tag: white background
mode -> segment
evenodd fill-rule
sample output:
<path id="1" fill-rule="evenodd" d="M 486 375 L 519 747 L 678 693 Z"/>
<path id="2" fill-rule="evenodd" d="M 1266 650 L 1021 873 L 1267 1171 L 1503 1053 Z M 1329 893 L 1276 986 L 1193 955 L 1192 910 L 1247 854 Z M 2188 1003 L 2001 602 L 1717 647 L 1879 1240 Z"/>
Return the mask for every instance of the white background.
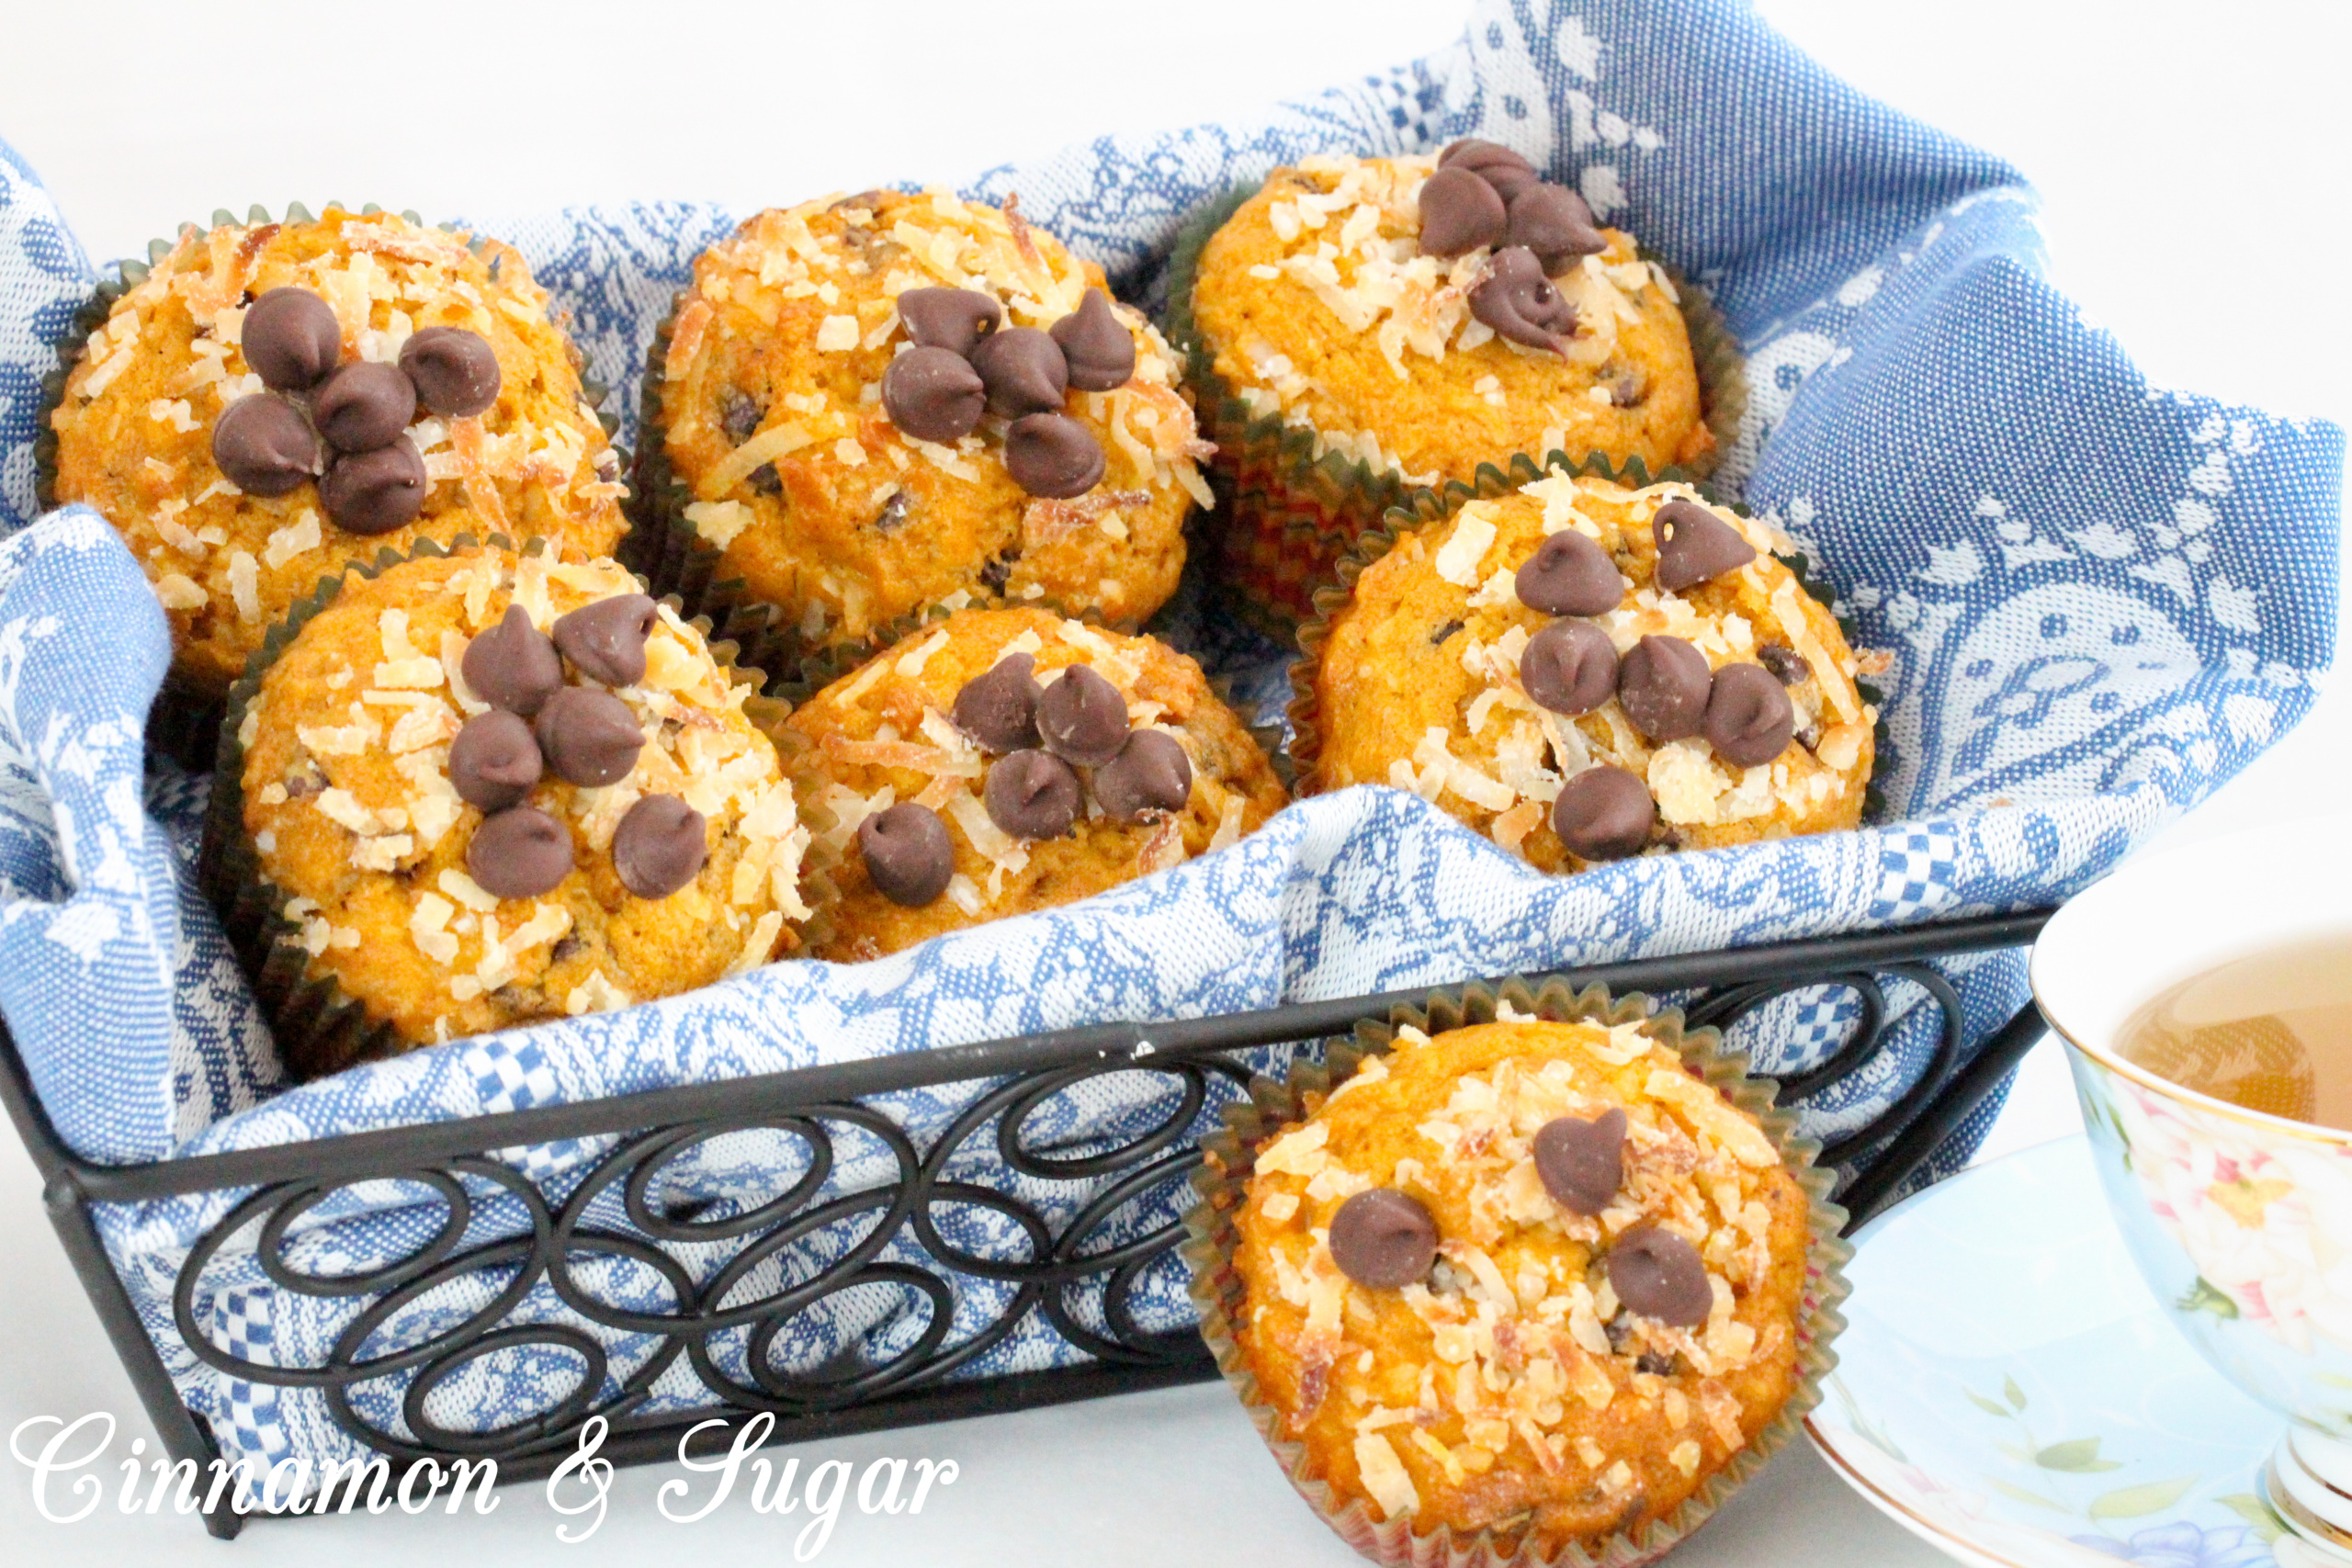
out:
<path id="1" fill-rule="evenodd" d="M 1181 125 L 1245 111 L 1442 47 L 1463 25 L 1452 0 L 1196 0 L 1152 8 L 997 1 L 992 5 L 568 4 L 560 7 L 424 0 L 392 6 L 5 0 L 0 133 L 36 166 L 94 257 L 115 257 L 217 208 L 342 197 L 440 214 L 639 197 L 717 197 L 742 210 L 905 176 L 945 183 L 1102 131 Z M 2352 337 L 2343 0 L 1762 0 L 1764 15 L 1835 70 L 1900 107 L 2010 159 L 2041 187 L 2056 278 L 2158 381 L 2299 415 L 2352 415 L 2346 365 Z M 962 1474 L 916 1518 L 845 1516 L 820 1562 L 933 1565 L 1355 1562 L 1292 1496 L 1222 1385 L 1211 1385 L 809 1447 L 801 1464 L 886 1455 L 957 1460 Z M 800 1520 L 754 1517 L 738 1502 L 690 1529 L 662 1521 L 653 1496 L 673 1468 L 622 1472 L 606 1525 L 587 1546 L 559 1547 L 537 1486 L 509 1489 L 492 1517 L 260 1522 L 233 1548 L 212 1547 L 187 1518 L 42 1522 L 13 1465 L 0 1479 L 0 1560 L 149 1564 L 228 1551 L 242 1563 L 408 1563 L 445 1551 L 523 1562 L 787 1562 Z M 34 1414 L 119 1413 L 118 1460 L 144 1422 L 40 1213 L 37 1179 L 12 1138 L 0 1144 L 0 1431 Z M 1906 1565 L 1937 1562 L 1793 1449 L 1674 1560 L 1678 1565 Z M 2166 839 L 2332 810 L 2352 764 L 2352 722 L 2343 693 Z M 2075 1124 L 2062 1064 L 2045 1050 L 2030 1061 L 1990 1153 L 2065 1132 Z"/>

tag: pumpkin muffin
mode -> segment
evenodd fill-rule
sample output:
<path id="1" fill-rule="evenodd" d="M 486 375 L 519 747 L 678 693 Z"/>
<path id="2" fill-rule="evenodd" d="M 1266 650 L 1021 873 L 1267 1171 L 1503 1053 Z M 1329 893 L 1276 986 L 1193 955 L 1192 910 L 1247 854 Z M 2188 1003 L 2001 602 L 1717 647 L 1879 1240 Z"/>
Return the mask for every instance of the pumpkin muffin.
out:
<path id="1" fill-rule="evenodd" d="M 1460 141 L 1437 154 L 1379 160 L 1321 154 L 1276 171 L 1204 243 L 1185 309 L 1195 353 L 1210 372 L 1204 416 L 1235 496 L 1224 566 L 1247 589 L 1305 619 L 1308 596 L 1349 543 L 1411 488 L 1474 482 L 1481 464 L 1505 468 L 1515 455 L 1640 459 L 1650 469 L 1704 467 L 1714 449 L 1679 292 L 1661 267 L 1640 255 L 1632 234 L 1599 225 L 1577 194 L 1541 179 L 1525 160 L 1491 142 Z"/>
<path id="2" fill-rule="evenodd" d="M 1802 1387 L 1809 1337 L 1811 1204 L 1770 1136 L 1653 1034 L 1647 1021 L 1543 1021 L 1504 1002 L 1494 1021 L 1428 1035 L 1413 1026 L 1259 1146 L 1232 1228 L 1230 1268 L 1240 1287 L 1222 1314 L 1277 1442 L 1303 1445 L 1298 1477 L 1327 1483 L 1333 1516 L 1360 1504 L 1390 1533 L 1494 1532 L 1498 1557 L 1539 1562 L 1666 1520 L 1744 1456 Z"/>
<path id="3" fill-rule="evenodd" d="M 175 682 L 195 702 L 219 701 L 289 605 L 348 562 L 467 533 L 554 540 L 575 558 L 610 555 L 622 535 L 620 460 L 582 391 L 578 355 L 549 314 L 548 299 L 513 248 L 385 214 L 330 209 L 321 217 L 184 229 L 175 245 L 119 298 L 82 349 L 51 419 L 56 440 L 53 502 L 85 502 L 106 515 L 141 562 L 172 623 Z"/>
<path id="4" fill-rule="evenodd" d="M 1876 714 L 1854 684 L 1864 669 L 1830 614 L 1770 551 L 1790 547 L 1765 525 L 1711 503 L 1686 484 L 1635 489 L 1556 472 L 1501 497 L 1467 502 L 1451 519 L 1408 532 L 1360 574 L 1344 602 L 1307 635 L 1310 657 L 1297 668 L 1303 794 L 1381 783 L 1413 791 L 1546 872 L 1570 872 L 1645 852 L 1705 848 L 1857 826 L 1872 765 Z"/>
<path id="5" fill-rule="evenodd" d="M 235 833 L 307 960 L 308 978 L 330 978 L 404 1043 L 419 1043 L 667 997 L 759 965 L 796 942 L 801 855 L 808 841 L 772 740 L 744 711 L 759 678 L 719 662 L 699 632 L 610 560 L 582 563 L 474 547 L 349 579 L 290 636 L 234 716 L 241 816 L 214 813 L 214 833 Z"/>
<path id="6" fill-rule="evenodd" d="M 1203 454 L 1175 356 L 1142 315 L 1109 299 L 1102 273 L 1017 214 L 938 192 L 871 191 L 762 212 L 697 257 L 648 378 L 646 504 L 721 557 L 712 574 L 771 606 L 807 649 L 853 647 L 923 609 L 1043 600 L 1131 629 L 1172 595 L 1184 558 L 1183 519 L 1210 495 L 1194 465 Z"/>
<path id="7" fill-rule="evenodd" d="M 1035 609 L 955 612 L 827 686 L 791 716 L 786 728 L 808 741 L 792 764 L 806 810 L 818 829 L 811 863 L 828 868 L 810 935 L 813 956 L 856 961 L 881 956 L 945 931 L 1067 903 L 1234 843 L 1288 803 L 1259 743 L 1211 691 L 1196 663 L 1152 638 L 1110 633 Z"/>

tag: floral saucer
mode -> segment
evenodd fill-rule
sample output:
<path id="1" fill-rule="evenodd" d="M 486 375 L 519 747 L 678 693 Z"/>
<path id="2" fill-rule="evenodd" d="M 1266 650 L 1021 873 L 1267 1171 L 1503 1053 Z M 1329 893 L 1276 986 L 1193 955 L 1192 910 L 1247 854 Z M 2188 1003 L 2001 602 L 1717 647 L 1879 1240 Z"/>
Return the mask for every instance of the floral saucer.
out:
<path id="1" fill-rule="evenodd" d="M 1813 1441 L 1850 1485 L 1896 1521 L 1961 1562 L 1999 1568 L 2321 1568 L 2323 1561 L 2288 1532 L 2258 1496 L 2257 1478 L 2284 1422 L 2216 1374 L 2173 1325 L 2133 1267 L 2108 1210 L 2086 1141 L 2077 1135 L 1978 1167 L 1914 1197 L 1862 1230 L 1847 1273 L 1853 1287 L 1824 1402 L 1806 1421 Z"/>

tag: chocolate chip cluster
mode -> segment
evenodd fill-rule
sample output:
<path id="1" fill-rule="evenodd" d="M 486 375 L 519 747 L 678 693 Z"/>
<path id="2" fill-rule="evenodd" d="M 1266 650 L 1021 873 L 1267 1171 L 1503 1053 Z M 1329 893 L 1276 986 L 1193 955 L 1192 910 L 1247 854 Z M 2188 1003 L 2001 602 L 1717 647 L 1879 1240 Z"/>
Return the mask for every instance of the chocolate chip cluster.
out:
<path id="1" fill-rule="evenodd" d="M 1115 685 L 1085 664 L 1069 665 L 1048 685 L 1035 680 L 1032 655 L 1019 651 L 1002 659 L 960 689 L 951 714 L 956 727 L 997 759 L 988 767 L 982 798 L 989 820 L 1011 837 L 1034 841 L 1069 834 L 1083 810 L 1087 783 L 1079 770 L 1089 769 L 1094 798 L 1103 814 L 1120 822 L 1136 822 L 1182 810 L 1190 796 L 1193 770 L 1182 744 L 1161 729 L 1130 729 L 1125 701 Z M 857 837 L 870 879 L 882 895 L 905 907 L 922 907 L 941 896 L 953 874 L 953 850 L 944 822 L 931 808 L 910 802 L 891 807 L 862 822 Z"/>
<path id="2" fill-rule="evenodd" d="M 1615 695 L 1628 722 L 1658 744 L 1702 734 L 1721 759 L 1745 768 L 1777 759 L 1794 733 L 1794 712 L 1781 678 L 1759 663 L 1734 663 L 1712 672 L 1705 654 L 1685 638 L 1645 635 L 1620 659 L 1608 634 L 1588 618 L 1617 608 L 1623 582 L 1606 551 L 1591 538 L 1571 527 L 1549 536 L 1515 576 L 1515 592 L 1523 605 L 1557 617 L 1531 637 L 1521 657 L 1520 683 L 1531 701 L 1552 712 L 1570 716 L 1589 713 Z M 1627 769 L 1600 764 L 1570 776 L 1554 805 L 1552 825 L 1566 849 L 1589 862 L 1623 858 L 1644 848 L 1657 818 L 1647 782 Z M 1741 568 L 1758 553 L 1739 533 L 1702 505 L 1676 498 L 1660 506 L 1652 518 L 1657 588 L 1675 593 Z M 1792 672 L 1801 680 L 1808 672 L 1800 662 Z"/>
<path id="3" fill-rule="evenodd" d="M 1380 1187 L 1354 1194 L 1339 1206 L 1330 1223 L 1329 1245 L 1333 1262 L 1349 1279 L 1370 1289 L 1397 1289 L 1425 1280 L 1439 1253 L 1437 1226 L 1424 1204 L 1396 1187 Z M 1655 1224 L 1641 1224 L 1623 1231 L 1599 1260 L 1620 1302 L 1630 1311 L 1675 1327 L 1696 1328 L 1707 1323 L 1714 1299 L 1702 1258 L 1688 1239 Z M 1561 1116 L 1540 1127 L 1531 1143 L 1531 1157 L 1547 1194 L 1563 1208 L 1586 1218 L 1598 1217 L 1611 1205 L 1623 1182 L 1623 1152 L 1629 1121 L 1623 1109 L 1611 1108 L 1594 1119 Z"/>
<path id="4" fill-rule="evenodd" d="M 1108 391 L 1124 384 L 1136 369 L 1135 344 L 1101 289 L 1088 288 L 1079 309 L 1046 329 L 1003 326 L 1003 308 L 988 294 L 970 289 L 933 287 L 906 290 L 897 299 L 900 319 L 915 346 L 896 357 L 881 382 L 883 406 L 900 431 L 922 440 L 950 444 L 977 428 L 985 413 L 1005 420 L 1003 458 L 1008 473 L 1030 494 L 1056 500 L 1078 497 L 1100 481 L 1106 465 L 1101 445 L 1084 424 L 1061 412 L 1069 390 Z"/>
<path id="5" fill-rule="evenodd" d="M 486 814 L 467 849 L 467 870 L 481 887 L 501 898 L 534 897 L 559 886 L 574 865 L 571 832 L 557 817 L 525 803 L 545 773 L 582 787 L 609 786 L 630 773 L 645 739 L 632 709 L 606 688 L 636 684 L 646 674 L 646 640 L 659 615 L 655 602 L 632 592 L 597 601 L 556 620 L 550 637 L 537 630 L 522 605 L 511 604 L 500 623 L 471 640 L 460 666 L 468 686 L 492 709 L 468 719 L 450 746 L 449 777 L 457 795 Z M 664 897 L 693 880 L 707 860 L 706 818 L 674 795 L 648 795 L 632 805 L 616 828 L 611 848 L 614 869 L 628 891 L 648 899 Z M 600 686 L 565 684 L 565 661 L 575 671 Z"/>
<path id="6" fill-rule="evenodd" d="M 244 313 L 240 344 L 246 363 L 270 390 L 230 402 L 214 423 L 211 456 L 223 475 L 249 494 L 282 495 L 316 478 L 324 508 L 333 523 L 353 534 L 376 535 L 400 528 L 418 514 L 429 486 L 423 457 L 404 433 L 421 407 L 436 416 L 461 417 L 481 413 L 494 403 L 501 386 L 501 369 L 490 343 L 470 330 L 428 327 L 408 337 L 395 366 L 361 360 L 339 365 L 343 341 L 336 315 L 320 295 L 298 286 L 266 291 Z"/>
<path id="7" fill-rule="evenodd" d="M 1494 142 L 1465 139 L 1449 145 L 1419 193 L 1420 248 L 1427 254 L 1449 259 L 1485 247 L 1493 251 L 1487 275 L 1473 288 L 1468 303 L 1473 316 L 1511 343 L 1557 352 L 1577 329 L 1576 310 L 1548 280 L 1608 245 L 1584 200 L 1572 190 L 1543 181 L 1527 159 Z"/>

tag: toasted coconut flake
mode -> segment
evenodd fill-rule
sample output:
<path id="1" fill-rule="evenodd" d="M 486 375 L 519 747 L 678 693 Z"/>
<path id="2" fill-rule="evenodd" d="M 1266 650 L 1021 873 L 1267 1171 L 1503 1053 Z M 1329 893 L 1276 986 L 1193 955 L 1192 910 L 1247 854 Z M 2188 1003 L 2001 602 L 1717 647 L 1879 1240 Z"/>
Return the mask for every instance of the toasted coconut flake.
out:
<path id="1" fill-rule="evenodd" d="M 586 979 L 569 992 L 565 999 L 565 1010 L 568 1016 L 579 1016 L 588 1013 L 621 1010 L 633 1004 L 628 992 L 613 983 L 600 969 L 592 969 Z"/>

